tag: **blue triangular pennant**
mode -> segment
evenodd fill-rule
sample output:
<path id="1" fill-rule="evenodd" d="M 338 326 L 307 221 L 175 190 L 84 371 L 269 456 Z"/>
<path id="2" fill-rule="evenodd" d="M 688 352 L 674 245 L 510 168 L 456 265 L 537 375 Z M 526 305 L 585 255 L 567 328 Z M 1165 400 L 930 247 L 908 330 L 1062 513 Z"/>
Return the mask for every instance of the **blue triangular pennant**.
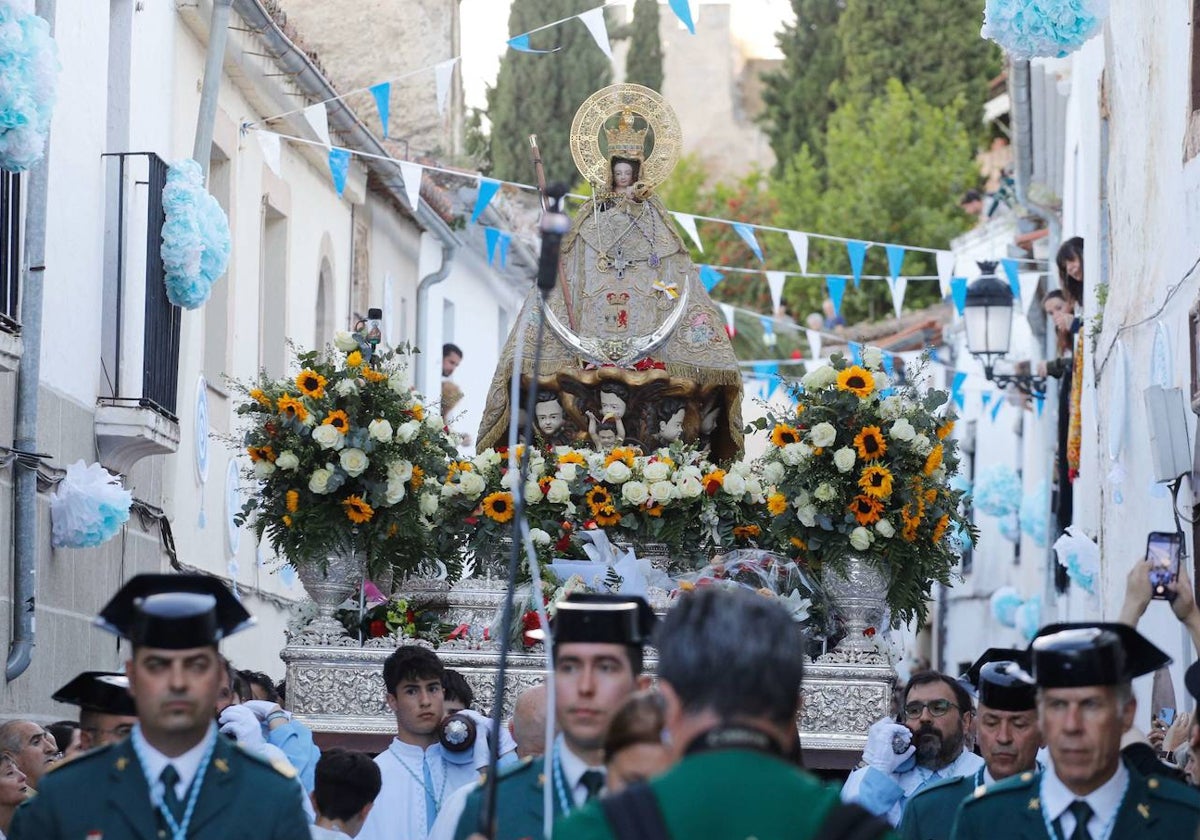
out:
<path id="1" fill-rule="evenodd" d="M 981 398 L 982 408 L 985 413 L 988 409 L 989 405 L 992 398 L 992 393 L 990 391 L 981 393 Z"/>
<path id="2" fill-rule="evenodd" d="M 963 315 L 965 310 L 965 304 L 967 292 L 967 279 L 964 277 L 952 277 L 950 285 L 951 289 L 951 293 L 955 308 L 959 315 Z"/>
<path id="3" fill-rule="evenodd" d="M 827 290 L 834 307 L 836 314 L 840 315 L 841 306 L 846 286 L 846 277 L 842 276 L 826 276 L 826 282 Z"/>
<path id="4" fill-rule="evenodd" d="M 1018 271 L 1018 261 L 1014 259 L 1002 259 L 1001 264 L 1009 282 L 1014 298 L 1020 300 L 1020 287 Z"/>
<path id="5" fill-rule="evenodd" d="M 937 347 L 931 346 L 929 350 L 930 361 L 941 363 L 941 360 L 938 351 Z"/>
<path id="6" fill-rule="evenodd" d="M 389 123 L 390 101 L 390 82 L 382 82 L 369 88 L 377 106 L 381 122 L 383 137 L 388 139 Z"/>
<path id="7" fill-rule="evenodd" d="M 854 365 L 862 365 L 862 344 L 855 342 L 848 342 L 848 346 L 851 356 L 851 360 Z"/>
<path id="8" fill-rule="evenodd" d="M 965 406 L 965 400 L 962 391 L 962 387 L 967 377 L 966 372 L 955 372 L 952 380 L 951 391 L 951 398 L 961 411 Z"/>
<path id="9" fill-rule="evenodd" d="M 894 367 L 895 369 L 894 357 L 891 353 L 885 352 L 881 352 L 882 364 L 884 370 L 888 377 L 890 378 L 894 377 Z"/>
<path id="10" fill-rule="evenodd" d="M 855 287 L 859 289 L 864 263 L 865 255 L 870 243 L 856 240 L 848 240 L 846 245 L 852 271 Z"/>
<path id="11" fill-rule="evenodd" d="M 700 268 L 700 278 L 705 289 L 710 292 L 723 279 L 723 275 L 710 265 L 702 265 Z"/>
<path id="12" fill-rule="evenodd" d="M 695 25 L 692 18 L 689 2 L 689 0 L 669 0 L 669 6 L 679 19 L 687 28 L 692 35 L 695 35 Z"/>
<path id="13" fill-rule="evenodd" d="M 520 52 L 535 54 L 546 54 L 558 51 L 561 47 L 556 47 L 551 50 L 545 50 L 535 49 L 530 46 L 530 34 L 526 33 L 510 38 L 507 42 L 509 47 Z"/>
<path id="14" fill-rule="evenodd" d="M 997 419 L 998 414 L 1004 404 L 1004 400 L 998 394 L 991 410 L 991 418 L 993 422 Z"/>
<path id="15" fill-rule="evenodd" d="M 499 247 L 501 267 L 507 267 L 507 259 L 512 239 L 511 234 L 500 231 L 498 245 Z"/>
<path id="16" fill-rule="evenodd" d="M 762 251 L 757 239 L 753 228 L 745 223 L 738 222 L 734 222 L 732 226 L 758 259 L 761 263 L 764 260 Z"/>
<path id="17" fill-rule="evenodd" d="M 1038 417 L 1040 418 L 1043 414 L 1045 402 L 1045 394 L 1036 394 L 1034 397 L 1036 404 Z"/>
<path id="18" fill-rule="evenodd" d="M 487 227 L 485 231 L 486 246 L 489 265 L 494 265 L 496 247 L 500 240 L 501 234 L 499 230 L 493 228 Z"/>
<path id="19" fill-rule="evenodd" d="M 498 191 L 501 185 L 500 182 L 489 178 L 481 178 L 480 181 L 476 200 L 471 218 L 471 223 L 476 223 L 481 215 Z"/>
<path id="20" fill-rule="evenodd" d="M 888 243 L 885 247 L 889 269 L 889 275 L 892 280 L 895 280 L 901 272 L 906 251 L 903 246 Z"/>
<path id="21" fill-rule="evenodd" d="M 330 148 L 328 155 L 328 163 L 333 183 L 339 198 L 343 195 L 348 173 L 348 165 L 350 157 L 350 152 L 344 148 Z"/>

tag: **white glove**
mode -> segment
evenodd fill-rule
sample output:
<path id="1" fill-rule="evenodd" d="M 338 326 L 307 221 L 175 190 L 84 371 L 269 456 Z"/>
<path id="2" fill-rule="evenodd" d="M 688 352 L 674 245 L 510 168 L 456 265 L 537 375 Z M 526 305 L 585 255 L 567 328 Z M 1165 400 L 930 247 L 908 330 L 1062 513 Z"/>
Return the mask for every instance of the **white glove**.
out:
<path id="1" fill-rule="evenodd" d="M 863 753 L 863 762 L 885 774 L 892 774 L 915 753 L 916 747 L 911 744 L 912 734 L 909 729 L 890 718 L 884 718 L 873 724 L 868 731 L 867 744 Z M 905 749 L 899 753 L 895 752 L 894 745 L 904 744 Z"/>
<path id="2" fill-rule="evenodd" d="M 290 714 L 286 712 L 276 703 L 269 701 L 250 700 L 242 703 L 240 707 L 248 709 L 256 716 L 259 721 L 264 722 L 269 715 L 277 711 L 282 712 L 290 718 Z"/>
<path id="3" fill-rule="evenodd" d="M 475 722 L 477 729 L 477 736 L 473 749 L 473 765 L 476 770 L 483 770 L 488 766 L 489 756 L 489 745 L 492 729 L 492 719 L 474 710 L 465 709 L 459 713 L 468 716 Z M 515 751 L 516 744 L 507 728 L 502 726 L 498 755 L 502 757 L 507 753 Z"/>
<path id="4" fill-rule="evenodd" d="M 254 748 L 266 742 L 262 732 L 262 724 L 253 710 L 243 705 L 231 705 L 222 712 L 218 719 L 220 726 L 220 732 L 233 736 L 242 747 Z"/>

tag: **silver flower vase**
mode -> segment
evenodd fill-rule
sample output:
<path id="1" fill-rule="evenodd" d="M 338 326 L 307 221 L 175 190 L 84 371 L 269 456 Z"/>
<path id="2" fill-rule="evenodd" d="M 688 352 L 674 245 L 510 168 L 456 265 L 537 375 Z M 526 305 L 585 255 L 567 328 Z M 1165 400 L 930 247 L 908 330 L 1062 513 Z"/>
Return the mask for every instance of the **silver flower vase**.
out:
<path id="1" fill-rule="evenodd" d="M 886 599 L 892 576 L 878 564 L 858 555 L 846 556 L 837 569 L 828 564 L 822 566 L 821 583 L 843 621 L 846 633 L 835 649 L 817 658 L 820 662 L 891 665 L 888 658 L 875 643 L 875 635 L 885 629 L 886 615 Z"/>
<path id="2" fill-rule="evenodd" d="M 302 564 L 296 570 L 306 591 L 317 607 L 318 614 L 302 631 L 302 636 L 307 640 L 323 644 L 333 644 L 348 634 L 343 626 L 335 617 L 336 610 L 349 598 L 357 594 L 365 577 L 367 564 L 365 553 L 348 551 L 329 554 L 325 564 L 310 562 Z"/>

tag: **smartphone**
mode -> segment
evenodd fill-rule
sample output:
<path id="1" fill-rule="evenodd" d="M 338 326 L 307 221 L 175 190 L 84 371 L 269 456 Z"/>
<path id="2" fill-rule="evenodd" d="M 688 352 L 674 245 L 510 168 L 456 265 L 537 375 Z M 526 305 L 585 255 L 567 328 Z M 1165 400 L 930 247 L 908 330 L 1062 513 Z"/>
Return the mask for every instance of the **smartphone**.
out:
<path id="1" fill-rule="evenodd" d="M 1147 572 L 1152 591 L 1152 599 L 1172 600 L 1173 595 L 1167 588 L 1167 584 L 1175 582 L 1178 578 L 1182 535 L 1177 532 L 1151 532 L 1148 536 L 1146 552 Z"/>
<path id="2" fill-rule="evenodd" d="M 1175 708 L 1164 707 L 1160 709 L 1158 717 L 1162 722 L 1165 727 L 1170 727 L 1173 723 L 1175 718 L 1176 712 Z"/>

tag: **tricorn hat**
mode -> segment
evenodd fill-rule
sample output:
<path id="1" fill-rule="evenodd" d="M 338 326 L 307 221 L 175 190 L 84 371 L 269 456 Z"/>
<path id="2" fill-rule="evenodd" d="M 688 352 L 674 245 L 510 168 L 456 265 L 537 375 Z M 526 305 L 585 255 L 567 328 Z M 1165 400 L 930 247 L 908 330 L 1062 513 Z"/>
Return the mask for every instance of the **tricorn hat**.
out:
<path id="1" fill-rule="evenodd" d="M 143 574 L 133 578 L 124 585 L 101 611 L 94 623 L 99 627 L 131 641 L 133 645 L 177 650 L 215 645 L 223 639 L 252 625 L 254 620 L 222 582 L 215 578 L 199 575 Z"/>
<path id="2" fill-rule="evenodd" d="M 1006 648 L 990 648 L 966 671 L 966 676 L 977 690 L 979 704 L 995 710 L 1015 712 L 1033 710 L 1036 705 L 1036 692 L 1026 672 L 1029 667 L 1029 653 L 1023 650 Z"/>
<path id="3" fill-rule="evenodd" d="M 555 643 L 574 642 L 609 643 L 642 647 L 650 642 L 658 618 L 642 597 L 601 594 L 575 593 L 558 603 L 556 614 L 552 623 L 552 636 Z"/>
<path id="4" fill-rule="evenodd" d="M 1030 646 L 1031 672 L 1036 685 L 1050 688 L 1115 685 L 1154 671 L 1171 662 L 1170 657 L 1130 626 L 1118 623 L 1064 623 L 1048 625 L 1040 630 Z"/>
<path id="5" fill-rule="evenodd" d="M 129 683 L 124 673 L 88 671 L 79 674 L 52 695 L 52 699 L 58 702 L 78 706 L 82 710 L 122 716 L 136 716 L 136 708 L 132 698 L 128 691 Z"/>

